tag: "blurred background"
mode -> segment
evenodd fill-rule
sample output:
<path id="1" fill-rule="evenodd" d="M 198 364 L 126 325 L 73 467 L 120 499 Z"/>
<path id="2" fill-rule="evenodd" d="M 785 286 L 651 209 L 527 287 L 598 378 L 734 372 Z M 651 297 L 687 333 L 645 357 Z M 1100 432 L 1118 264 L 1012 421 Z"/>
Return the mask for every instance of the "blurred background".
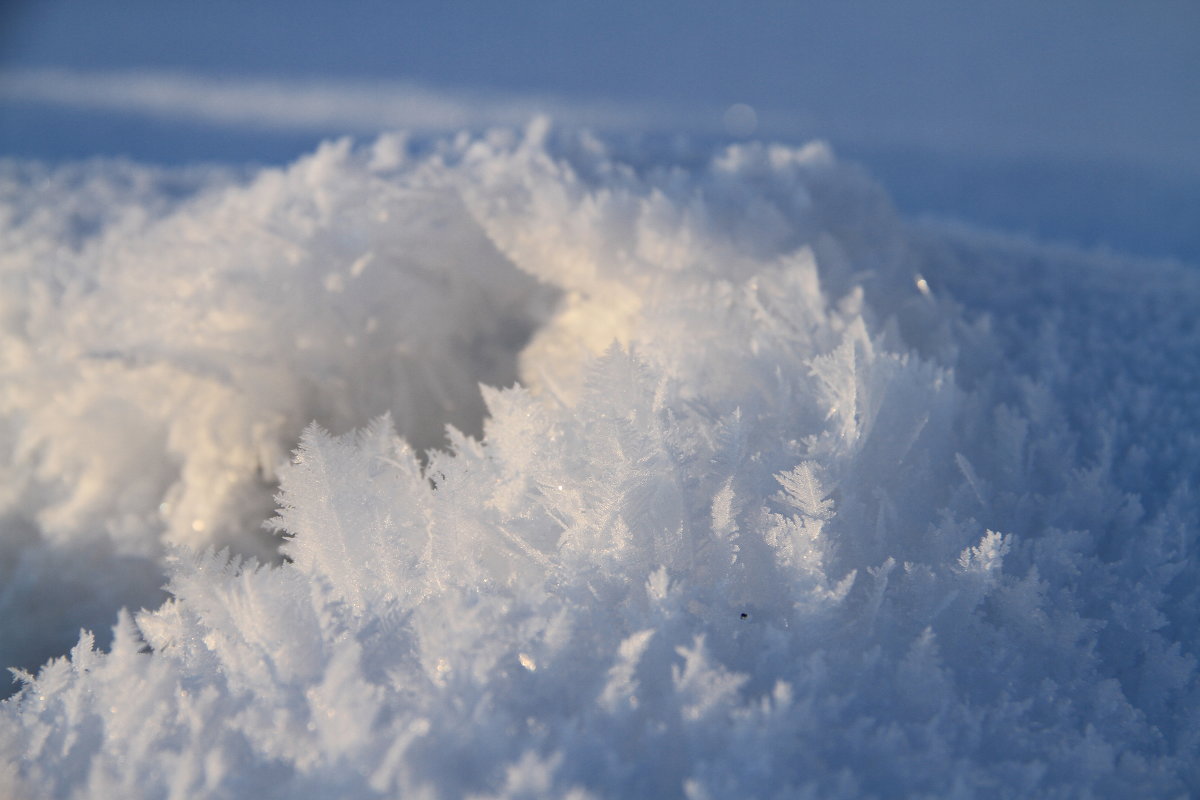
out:
<path id="1" fill-rule="evenodd" d="M 380 130 L 407 128 L 420 137 L 451 130 L 518 124 L 545 112 L 562 128 L 587 127 L 633 155 L 682 159 L 725 141 L 756 138 L 793 142 L 825 138 L 840 155 L 864 163 L 908 215 L 940 217 L 1055 241 L 1200 262 L 1200 4 L 1192 0 L 949 2 L 939 0 L 808 2 L 697 0 L 527 2 L 251 2 L 232 0 L 8 0 L 0 5 L 0 156 L 57 161 L 101 156 L 169 164 L 207 162 L 275 164 L 290 161 L 325 138 L 348 134 L 365 140 Z"/>

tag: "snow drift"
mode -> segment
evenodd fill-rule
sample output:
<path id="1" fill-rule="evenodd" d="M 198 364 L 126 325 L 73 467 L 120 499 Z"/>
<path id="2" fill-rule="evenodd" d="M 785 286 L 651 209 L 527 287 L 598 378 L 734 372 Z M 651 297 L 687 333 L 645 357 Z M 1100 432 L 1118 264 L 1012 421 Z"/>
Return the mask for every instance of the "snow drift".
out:
<path id="1" fill-rule="evenodd" d="M 22 689 L 0 707 L 0 790 L 12 797 L 570 797 L 1169 796 L 1199 791 L 1196 567 L 1200 276 L 1183 268 L 1061 250 L 897 219 L 882 191 L 823 147 L 732 146 L 701 166 L 627 166 L 591 137 L 555 137 L 536 124 L 523 135 L 499 132 L 416 147 L 389 136 L 362 150 L 335 143 L 290 167 L 249 176 L 112 167 L 5 167 L 0 429 L 4 655 L 31 668 L 70 628 L 118 613 L 107 653 L 86 631 L 68 655 L 21 675 Z"/>

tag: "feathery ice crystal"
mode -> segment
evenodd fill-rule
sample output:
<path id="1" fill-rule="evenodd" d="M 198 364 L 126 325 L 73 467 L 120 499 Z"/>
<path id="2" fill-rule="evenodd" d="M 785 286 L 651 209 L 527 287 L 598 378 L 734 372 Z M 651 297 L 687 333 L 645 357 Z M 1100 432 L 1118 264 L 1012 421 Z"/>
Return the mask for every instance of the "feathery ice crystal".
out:
<path id="1" fill-rule="evenodd" d="M 22 675 L 23 687 L 0 707 L 0 794 L 10 797 L 564 797 L 1177 796 L 1200 791 L 1200 693 L 1197 688 L 1199 476 L 1200 275 L 1177 265 L 1136 263 L 900 220 L 871 180 L 821 147 L 732 146 L 701 167 L 628 167 L 590 137 L 558 140 L 536 125 L 525 134 L 463 135 L 422 152 L 391 135 L 364 149 L 332 144 L 290 167 L 249 176 L 167 174 L 129 166 L 82 174 L 5 167 L 0 345 L 0 560 L 4 655 L 25 664 L 54 652 L 66 628 L 117 616 L 108 652 L 85 632 L 68 655 Z M 271 563 L 274 538 L 257 531 L 275 492 L 282 563 Z M 70 230 L 50 209 L 77 204 Z"/>

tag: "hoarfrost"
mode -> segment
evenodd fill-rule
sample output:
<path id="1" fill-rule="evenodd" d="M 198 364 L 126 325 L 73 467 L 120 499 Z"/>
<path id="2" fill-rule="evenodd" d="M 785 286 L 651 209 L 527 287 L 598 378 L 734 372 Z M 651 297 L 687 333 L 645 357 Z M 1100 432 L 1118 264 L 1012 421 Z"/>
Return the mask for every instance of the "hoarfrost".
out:
<path id="1" fill-rule="evenodd" d="M 579 147 L 537 128 L 445 141 L 418 157 L 389 137 L 369 149 L 334 143 L 288 169 L 201 190 L 171 208 L 131 211 L 67 248 L 10 213 L 3 322 L 4 568 L 26 574 L 3 594 L 6 641 L 26 623 L 21 604 L 48 602 L 64 621 L 77 611 L 42 586 L 69 579 L 90 591 L 167 571 L 169 599 L 153 610 L 120 614 L 108 653 L 86 632 L 72 652 L 22 676 L 23 688 L 0 707 L 0 784 L 10 796 L 435 797 L 1166 796 L 1199 791 L 1196 661 L 1197 408 L 1199 277 L 1179 267 L 1074 253 L 898 220 L 879 188 L 824 149 L 735 145 L 695 169 L 625 167 L 593 140 Z M 263 565 L 271 542 L 253 535 L 277 474 L 282 563 Z"/>

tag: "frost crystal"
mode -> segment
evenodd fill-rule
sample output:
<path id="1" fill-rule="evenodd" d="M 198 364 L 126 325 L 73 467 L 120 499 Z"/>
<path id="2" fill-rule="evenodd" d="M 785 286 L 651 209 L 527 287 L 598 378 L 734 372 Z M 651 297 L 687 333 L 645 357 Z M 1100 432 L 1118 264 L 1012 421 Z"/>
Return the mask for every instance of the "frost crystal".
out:
<path id="1" fill-rule="evenodd" d="M 78 620 L 75 603 L 153 608 L 118 615 L 107 652 L 86 632 L 71 652 L 21 676 L 22 689 L 0 706 L 0 795 L 8 797 L 563 797 L 1180 796 L 1200 791 L 1197 668 L 1197 405 L 1199 275 L 1180 268 L 1056 250 L 897 220 L 881 191 L 822 147 L 732 146 L 703 167 L 632 169 L 595 143 L 556 139 L 537 126 L 524 137 L 502 132 L 441 143 L 417 158 L 392 137 L 364 150 L 333 144 L 285 170 L 197 185 L 188 199 L 156 205 L 141 195 L 107 207 L 94 232 L 73 241 L 43 213 L 63 196 L 86 206 L 86 196 L 46 175 L 14 175 L 31 199 L 5 218 L 0 325 L 0 519 L 5 651 L 13 661 L 38 656 L 36 603 L 55 631 Z M 258 527 L 275 491 L 281 563 Z M 160 604 L 152 589 L 164 573 L 170 598 Z"/>

